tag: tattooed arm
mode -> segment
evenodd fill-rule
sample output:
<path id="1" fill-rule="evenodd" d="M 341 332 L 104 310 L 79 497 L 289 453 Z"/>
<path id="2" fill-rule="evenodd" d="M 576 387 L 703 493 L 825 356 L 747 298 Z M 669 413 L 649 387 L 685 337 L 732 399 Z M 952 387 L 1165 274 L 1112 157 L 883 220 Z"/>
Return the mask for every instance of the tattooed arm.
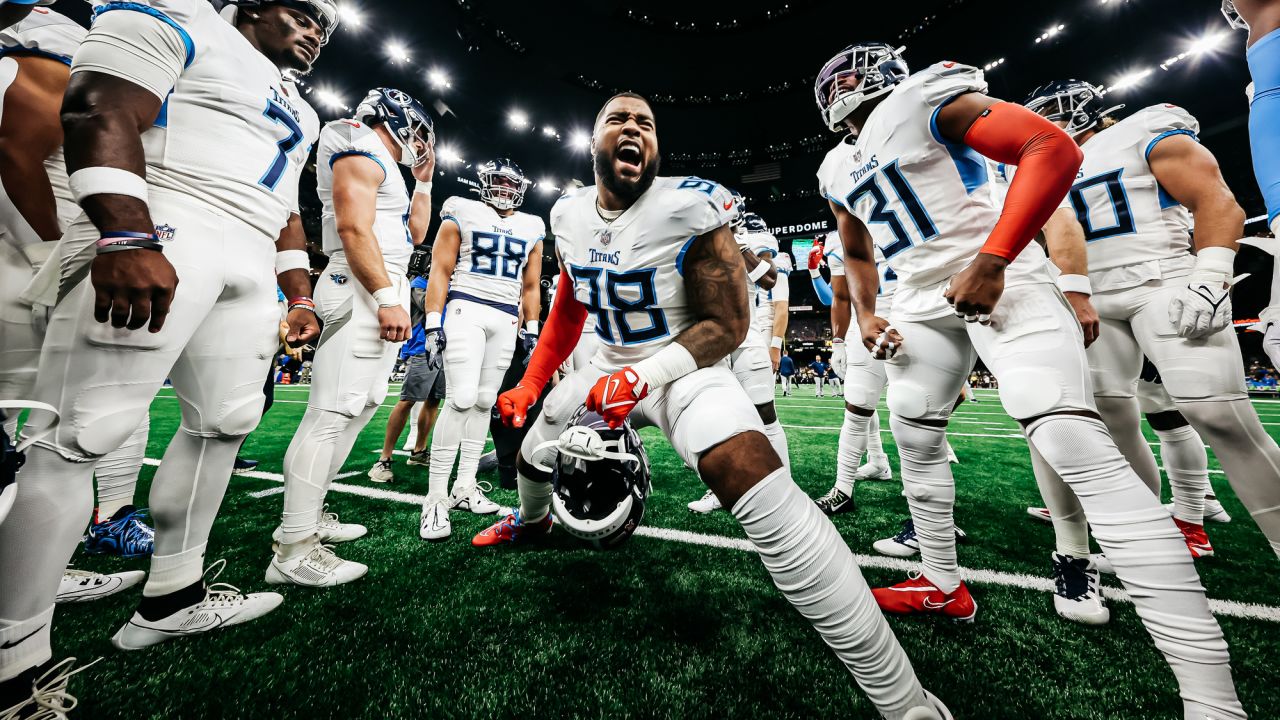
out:
<path id="1" fill-rule="evenodd" d="M 723 226 L 697 238 L 689 248 L 684 261 L 683 274 L 688 302 L 696 323 L 676 336 L 675 341 L 686 348 L 701 368 L 712 365 L 731 353 L 745 340 L 750 322 L 750 310 L 746 293 L 746 272 L 743 257 L 728 226 Z"/>

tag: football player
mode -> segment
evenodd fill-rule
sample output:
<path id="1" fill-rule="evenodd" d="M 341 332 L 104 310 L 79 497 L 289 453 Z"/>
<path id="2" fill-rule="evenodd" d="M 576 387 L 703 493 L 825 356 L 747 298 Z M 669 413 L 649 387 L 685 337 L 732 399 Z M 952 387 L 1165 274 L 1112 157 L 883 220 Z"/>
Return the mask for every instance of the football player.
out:
<path id="1" fill-rule="evenodd" d="M 863 348 L 855 325 L 851 323 L 852 307 L 843 257 L 844 253 L 838 235 L 831 233 L 820 240 L 809 253 L 808 266 L 812 284 L 820 301 L 830 306 L 833 340 L 831 359 L 833 367 L 845 377 L 844 390 L 845 408 L 838 442 L 836 480 L 832 488 L 814 502 L 828 515 L 855 511 L 854 486 L 857 480 L 892 480 L 892 471 L 883 448 L 877 407 L 887 381 L 883 360 L 875 359 Z M 889 315 L 897 277 L 876 251 L 877 268 L 880 276 L 876 305 L 877 316 L 885 317 Z M 830 271 L 830 281 L 823 280 L 820 267 L 825 261 Z M 858 467 L 865 452 L 867 463 Z"/>
<path id="2" fill-rule="evenodd" d="M 831 524 L 798 488 L 764 433 L 760 417 L 726 360 L 744 339 L 750 323 L 744 260 L 729 226 L 734 201 L 724 188 L 703 179 L 657 177 L 659 157 L 655 120 L 649 102 L 632 92 L 608 100 L 597 116 L 591 144 L 596 184 L 567 194 L 552 208 L 552 225 L 561 262 L 561 291 L 548 317 L 547 328 L 519 385 L 498 398 L 503 421 L 520 427 L 550 376 L 571 352 L 587 315 L 594 314 L 601 347 L 591 364 L 566 377 L 550 392 L 525 438 L 518 463 L 520 508 L 472 539 L 480 547 L 535 539 L 551 530 L 552 476 L 529 463 L 533 449 L 556 439 L 582 402 L 616 428 L 629 418 L 634 425 L 656 425 L 741 524 L 782 592 L 818 630 L 885 718 L 949 718 L 943 705 L 922 689 L 909 662 L 875 604 L 850 551 Z"/>
<path id="3" fill-rule="evenodd" d="M 316 311 L 324 327 L 315 354 L 307 409 L 284 457 L 284 508 L 280 525 L 273 534 L 274 553 L 266 573 L 267 583 L 330 586 L 362 578 L 368 566 L 337 557 L 329 544 L 355 540 L 367 534 L 363 525 L 340 522 L 323 504 L 330 484 L 346 460 L 358 436 L 384 401 L 398 349 L 410 334 L 408 264 L 414 247 L 423 241 L 430 221 L 434 134 L 432 122 L 424 107 L 409 95 L 393 88 L 375 88 L 360 102 L 352 118 L 332 121 L 322 129 L 317 152 L 318 194 L 322 203 L 323 250 L 331 258 L 315 290 Z M 417 183 L 411 195 L 398 166 L 410 167 Z"/>
<path id="4" fill-rule="evenodd" d="M 1087 277 L 1077 268 L 1063 268 L 1065 279 L 1091 295 L 1102 329 L 1088 351 L 1095 397 L 1113 436 L 1157 496 L 1160 489 L 1159 471 L 1141 433 L 1136 388 L 1146 355 L 1154 366 L 1175 406 L 1214 450 L 1237 493 L 1276 552 L 1280 552 L 1280 449 L 1265 431 L 1247 395 L 1239 346 L 1231 321 L 1230 289 L 1235 254 L 1245 215 L 1222 178 L 1216 159 L 1197 139 L 1198 121 L 1183 109 L 1172 105 L 1153 105 L 1114 123 L 1097 87 L 1081 81 L 1060 81 L 1035 90 L 1026 105 L 1065 129 L 1085 151 L 1081 174 L 1067 197 L 1087 245 Z M 1174 518 L 1195 556 L 1213 553 L 1201 524 L 1205 489 L 1201 479 L 1172 472 L 1170 479 L 1183 506 Z M 1063 230 L 1060 223 L 1046 226 L 1046 243 L 1052 248 Z M 1071 539 L 1078 552 L 1085 529 L 1081 518 Z M 1055 517 L 1055 501 L 1046 500 Z"/>
<path id="5" fill-rule="evenodd" d="M 513 356 L 517 338 L 530 350 L 537 340 L 541 301 L 540 274 L 545 222 L 539 217 L 518 211 L 529 183 L 520 167 L 504 157 L 479 166 L 480 201 L 452 196 L 441 207 L 442 222 L 433 246 L 432 268 L 426 303 L 427 353 L 433 367 L 444 367 L 448 395 L 431 440 L 428 494 L 421 513 L 420 537 L 434 541 L 450 536 L 449 509 L 458 508 L 477 514 L 493 514 L 501 508 L 486 497 L 477 483 L 476 476 L 494 401 Z M 448 480 L 457 458 L 457 477 L 450 493 Z"/>
<path id="6" fill-rule="evenodd" d="M 764 425 L 766 435 L 785 466 L 789 467 L 789 452 L 785 433 L 778 419 L 774 401 L 775 390 L 774 375 L 775 369 L 766 335 L 757 330 L 756 319 L 760 313 L 760 306 L 771 304 L 765 299 L 776 284 L 780 273 L 772 262 L 779 250 L 776 238 L 770 233 L 764 220 L 757 214 L 742 210 L 741 196 L 734 195 L 735 207 L 739 211 L 734 223 L 735 237 L 747 268 L 747 287 L 748 301 L 752 308 L 752 323 L 741 346 L 730 355 L 731 368 L 757 410 Z M 689 509 L 695 512 L 706 513 L 722 508 L 714 491 L 708 490 L 703 497 L 688 504 Z M 769 306 L 767 313 L 771 326 L 774 310 Z"/>
<path id="7" fill-rule="evenodd" d="M 56 0 L 0 0 L 0 29 L 9 28 L 27 18 L 32 11 L 38 6 L 52 5 Z"/>
<path id="8" fill-rule="evenodd" d="M 54 309 L 42 353 L 35 394 L 58 408 L 63 421 L 31 448 L 14 508 L 0 535 L 0 681 L 30 688 L 30 672 L 49 659 L 53 595 L 92 505 L 91 476 L 96 460 L 125 441 L 168 376 L 181 402 L 182 422 L 151 485 L 152 513 L 156 523 L 155 551 L 139 608 L 112 639 L 116 648 L 131 649 L 249 621 L 271 611 L 283 600 L 277 593 L 245 594 L 224 584 L 205 586 L 204 549 L 242 437 L 257 424 L 265 397 L 260 388 L 278 341 L 277 282 L 293 297 L 308 283 L 305 271 L 288 269 L 289 258 L 277 258 L 276 243 L 290 219 L 298 169 L 315 135 L 281 73 L 308 71 L 337 22 L 336 6 L 328 0 L 244 3 L 230 23 L 201 0 L 152 0 L 97 5 L 95 22 L 75 56 L 62 112 L 70 190 L 84 212 L 61 239 L 68 291 Z M 303 342 L 315 326 L 290 319 Z M 30 431 L 44 431 L 44 419 L 33 416 Z"/>
<path id="9" fill-rule="evenodd" d="M 850 132 L 827 156 L 819 171 L 820 188 L 836 217 L 861 338 L 873 355 L 887 359 L 891 424 L 899 450 L 902 477 L 921 550 L 924 568 L 902 583 L 874 591 L 882 608 L 893 613 L 927 613 L 972 621 L 977 607 L 958 573 L 953 519 L 954 483 L 945 451 L 945 427 L 954 401 L 977 357 L 998 377 L 1004 410 L 1020 422 L 1035 448 L 1076 493 L 1097 537 L 1133 598 L 1139 614 L 1177 677 L 1186 716 L 1245 717 L 1235 691 L 1225 642 L 1176 525 L 1117 450 L 1093 404 L 1079 323 L 1054 284 L 1042 248 L 1031 242 L 1072 187 L 1083 153 L 1062 129 L 1026 108 L 988 97 L 981 71 L 953 62 L 941 62 L 912 75 L 898 50 L 884 43 L 868 43 L 848 47 L 823 66 L 815 85 L 816 101 L 830 130 Z M 878 281 L 873 248 L 878 246 L 899 279 L 889 320 L 874 314 Z M 1002 208 L 989 188 L 988 159 L 1019 168 Z"/>

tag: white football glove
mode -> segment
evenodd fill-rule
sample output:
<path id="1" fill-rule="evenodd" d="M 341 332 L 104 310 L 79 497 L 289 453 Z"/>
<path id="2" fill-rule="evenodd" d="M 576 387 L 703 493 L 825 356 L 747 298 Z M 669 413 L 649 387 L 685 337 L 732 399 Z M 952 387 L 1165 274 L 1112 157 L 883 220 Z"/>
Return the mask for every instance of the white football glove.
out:
<path id="1" fill-rule="evenodd" d="M 831 356 L 831 367 L 835 374 L 842 378 L 846 377 L 847 355 L 846 342 L 841 338 L 834 338 L 833 342 Z"/>
<path id="2" fill-rule="evenodd" d="M 52 307 L 37 302 L 32 304 L 31 309 L 31 319 L 32 327 L 39 336 L 43 337 L 47 332 L 48 325 L 53 309 Z"/>
<path id="3" fill-rule="evenodd" d="M 1191 339 L 1202 338 L 1226 328 L 1232 322 L 1232 312 L 1229 293 L 1232 280 L 1235 251 L 1222 247 L 1209 247 L 1201 250 L 1197 256 L 1195 267 L 1188 279 L 1187 285 L 1176 293 L 1170 301 L 1168 316 L 1179 336 Z"/>
<path id="4" fill-rule="evenodd" d="M 1273 367 L 1280 367 L 1280 328 L 1280 306 L 1269 306 L 1260 313 L 1260 322 L 1265 326 L 1264 337 L 1262 344 L 1263 350 L 1271 361 Z"/>

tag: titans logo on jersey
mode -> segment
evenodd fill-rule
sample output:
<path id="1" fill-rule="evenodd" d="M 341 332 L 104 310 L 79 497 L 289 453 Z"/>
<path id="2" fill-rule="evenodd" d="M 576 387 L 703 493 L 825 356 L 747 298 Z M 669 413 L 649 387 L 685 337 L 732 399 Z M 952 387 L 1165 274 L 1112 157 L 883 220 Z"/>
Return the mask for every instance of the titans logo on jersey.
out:
<path id="1" fill-rule="evenodd" d="M 734 204 L 731 193 L 716 183 L 698 178 L 660 178 L 617 219 L 607 223 L 596 210 L 597 187 L 580 188 L 563 196 L 552 209 L 551 222 L 561 261 L 574 280 L 574 296 L 590 309 L 596 320 L 595 330 L 603 345 L 596 361 L 611 371 L 637 362 L 669 344 L 673 338 L 692 323 L 682 275 L 685 253 L 696 238 L 731 222 Z"/>
<path id="2" fill-rule="evenodd" d="M 545 222 L 540 218 L 520 211 L 504 217 L 486 203 L 461 197 L 450 197 L 443 205 L 440 212 L 441 220 L 457 224 L 461 237 L 458 260 L 450 282 L 450 290 L 464 293 L 473 297 L 506 305 L 518 305 L 521 297 L 523 272 L 533 248 L 545 237 Z"/>

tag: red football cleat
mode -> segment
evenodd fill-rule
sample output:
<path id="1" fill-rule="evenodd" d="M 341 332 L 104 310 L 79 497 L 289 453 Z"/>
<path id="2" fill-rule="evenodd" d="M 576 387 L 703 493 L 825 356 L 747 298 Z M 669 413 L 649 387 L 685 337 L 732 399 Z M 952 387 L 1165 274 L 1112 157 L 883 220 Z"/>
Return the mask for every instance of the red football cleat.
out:
<path id="1" fill-rule="evenodd" d="M 873 589 L 873 595 L 883 612 L 895 614 L 912 614 L 921 613 L 942 615 L 960 622 L 972 622 L 976 614 L 976 604 L 965 584 L 961 582 L 958 588 L 950 594 L 944 593 L 936 587 L 918 571 L 911 571 L 907 580 L 891 587 Z"/>
<path id="2" fill-rule="evenodd" d="M 1189 523 L 1174 517 L 1174 522 L 1182 533 L 1193 558 L 1199 558 L 1213 556 L 1214 551 L 1203 525 Z"/>
<path id="3" fill-rule="evenodd" d="M 521 541 L 543 537 L 550 533 L 554 522 L 550 512 L 542 520 L 532 523 L 525 523 L 520 516 L 518 509 L 503 519 L 473 537 L 472 546 L 482 547 L 516 543 Z"/>

